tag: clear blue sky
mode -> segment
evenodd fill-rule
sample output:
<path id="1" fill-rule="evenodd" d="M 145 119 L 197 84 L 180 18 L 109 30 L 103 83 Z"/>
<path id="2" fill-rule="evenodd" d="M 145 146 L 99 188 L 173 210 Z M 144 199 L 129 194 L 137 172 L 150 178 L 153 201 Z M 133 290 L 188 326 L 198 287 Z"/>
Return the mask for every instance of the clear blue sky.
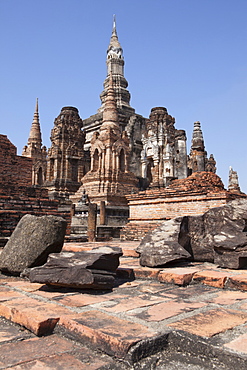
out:
<path id="1" fill-rule="evenodd" d="M 152 106 L 165 106 L 170 114 L 176 118 L 176 128 L 186 130 L 187 134 L 188 152 L 190 146 L 193 123 L 197 120 L 201 122 L 206 148 L 209 154 L 213 153 L 217 162 L 217 172 L 227 187 L 229 166 L 238 172 L 241 188 L 247 193 L 247 126 L 246 122 L 247 90 L 247 0 L 241 0 L 58 0 L 0 0 L 0 55 L 1 59 L 0 108 L 0 133 L 7 135 L 13 144 L 17 146 L 19 155 L 26 143 L 33 117 L 36 97 L 39 98 L 40 121 L 42 130 L 43 144 L 50 148 L 50 133 L 54 121 L 63 106 L 71 105 L 77 107 L 82 118 L 95 114 L 100 105 L 99 95 L 103 88 L 103 84 L 106 74 L 106 53 L 112 29 L 112 16 L 116 13 L 118 37 L 124 51 L 125 63 L 125 76 L 128 81 L 131 94 L 131 104 L 138 113 L 148 117 Z"/>

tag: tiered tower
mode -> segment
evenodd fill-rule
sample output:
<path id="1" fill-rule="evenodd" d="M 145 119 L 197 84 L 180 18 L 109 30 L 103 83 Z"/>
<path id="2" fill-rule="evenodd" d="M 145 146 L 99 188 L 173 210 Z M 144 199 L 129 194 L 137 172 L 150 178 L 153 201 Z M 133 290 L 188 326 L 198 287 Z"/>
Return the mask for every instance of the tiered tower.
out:
<path id="1" fill-rule="evenodd" d="M 118 114 L 115 96 L 113 77 L 111 73 L 107 90 L 103 113 L 103 123 L 100 128 L 99 132 L 95 133 L 91 141 L 91 169 L 82 179 L 83 185 L 75 195 L 70 198 L 75 202 L 81 198 L 84 191 L 87 193 L 90 201 L 98 204 L 102 201 L 105 201 L 107 205 L 127 205 L 125 194 L 131 193 L 133 189 L 136 189 L 138 181 L 134 175 L 129 170 L 129 156 L 130 152 L 129 145 L 129 140 L 125 131 L 121 132 L 118 120 Z"/>
<path id="2" fill-rule="evenodd" d="M 65 196 L 77 191 L 81 183 L 80 181 L 85 172 L 83 159 L 84 157 L 84 151 L 83 149 L 85 137 L 84 132 L 81 130 L 82 126 L 82 121 L 79 115 L 77 107 L 64 107 L 59 115 L 54 122 L 54 127 L 51 132 L 51 147 L 48 151 L 47 178 L 45 185 L 55 196 Z"/>
<path id="3" fill-rule="evenodd" d="M 31 127 L 27 144 L 23 149 L 22 156 L 32 158 L 33 162 L 32 171 L 32 185 L 41 185 L 44 183 L 46 174 L 46 160 L 47 154 L 46 147 L 42 145 L 42 141 L 40 125 L 39 118 L 38 99 L 37 97 L 33 121 Z"/>
<path id="4" fill-rule="evenodd" d="M 115 93 L 115 97 L 117 108 L 132 115 L 135 111 L 130 105 L 130 94 L 127 89 L 128 83 L 124 76 L 124 65 L 123 50 L 119 42 L 117 34 L 116 25 L 116 20 L 114 15 L 112 34 L 109 45 L 107 51 L 107 58 L 106 62 L 107 66 L 107 76 L 104 82 L 104 89 L 100 96 L 102 104 L 99 111 L 103 111 L 110 79 L 110 75 L 112 75 L 113 81 L 113 86 Z"/>
<path id="5" fill-rule="evenodd" d="M 128 87 L 128 83 L 124 75 L 124 65 L 123 50 L 119 42 L 116 27 L 116 21 L 114 16 L 112 33 L 106 55 L 107 74 L 104 83 L 104 89 L 100 96 L 101 102 L 101 107 L 99 108 L 97 113 L 83 120 L 83 125 L 86 135 L 85 145 L 84 148 L 86 152 L 85 158 L 88 162 L 87 164 L 90 168 L 90 156 L 89 152 L 91 144 L 91 140 L 95 132 L 98 132 L 103 122 L 103 113 L 107 91 L 109 84 L 110 74 L 112 74 L 113 84 L 118 114 L 118 120 L 121 131 L 126 130 L 130 141 L 131 158 L 130 167 L 131 171 L 138 177 L 141 177 L 141 171 L 140 154 L 142 149 L 141 140 L 142 132 L 145 128 L 145 118 L 140 115 L 136 114 L 134 109 L 130 105 L 130 94 L 127 88 Z"/>

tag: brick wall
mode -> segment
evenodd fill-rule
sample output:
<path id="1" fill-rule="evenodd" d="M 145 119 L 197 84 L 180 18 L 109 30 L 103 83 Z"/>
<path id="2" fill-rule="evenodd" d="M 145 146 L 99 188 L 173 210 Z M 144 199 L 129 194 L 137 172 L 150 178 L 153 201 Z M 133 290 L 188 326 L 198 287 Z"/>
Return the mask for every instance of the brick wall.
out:
<path id="1" fill-rule="evenodd" d="M 6 135 L 0 135 L 0 174 L 1 180 L 0 178 L 2 188 L 6 185 L 6 192 L 8 191 L 8 187 L 12 189 L 17 186 L 19 187 L 24 186 L 24 187 L 32 185 L 32 159 L 26 157 L 18 156 L 16 148 L 9 140 Z"/>
<path id="2" fill-rule="evenodd" d="M 54 215 L 62 217 L 66 220 L 68 224 L 66 233 L 70 234 L 71 214 L 70 203 L 64 206 L 63 206 L 56 200 L 50 200 L 48 196 L 48 191 L 39 187 L 32 187 L 32 160 L 29 158 L 18 156 L 16 153 L 16 148 L 5 135 L 0 135 L 0 238 L 6 238 L 10 236 L 23 215 L 28 214 L 32 214 L 37 216 L 50 215 Z M 3 239 L 2 244 L 0 240 L 0 246 L 4 245 L 5 241 Z"/>
<path id="3" fill-rule="evenodd" d="M 211 208 L 218 207 L 223 205 L 237 197 L 246 197 L 246 194 L 235 194 L 224 189 L 224 185 L 216 174 L 208 172 L 196 172 L 186 179 L 180 180 L 175 180 L 168 188 L 156 189 L 149 189 L 145 191 L 134 194 L 126 195 L 130 209 L 129 223 L 121 230 L 121 239 L 126 240 L 140 240 L 149 230 L 155 223 L 159 224 L 165 220 L 181 216 L 202 214 Z"/>
<path id="4" fill-rule="evenodd" d="M 19 195 L 17 194 L 12 196 L 0 195 L 0 237 L 8 237 L 11 235 L 20 219 L 26 214 L 32 214 L 37 216 L 52 215 L 63 217 L 68 223 L 66 235 L 70 233 L 71 216 L 70 212 L 70 208 L 59 210 L 59 202 L 56 200 L 51 200 L 46 197 L 30 197 L 24 194 Z"/>

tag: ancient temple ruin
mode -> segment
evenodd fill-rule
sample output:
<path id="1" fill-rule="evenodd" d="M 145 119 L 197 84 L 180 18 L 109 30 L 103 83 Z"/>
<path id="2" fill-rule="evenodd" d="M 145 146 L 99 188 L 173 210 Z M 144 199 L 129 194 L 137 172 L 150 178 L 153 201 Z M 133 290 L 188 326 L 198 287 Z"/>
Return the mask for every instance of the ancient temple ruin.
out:
<path id="1" fill-rule="evenodd" d="M 101 104 L 96 114 L 84 119 L 80 117 L 78 109 L 74 107 L 64 107 L 54 122 L 54 126 L 51 132 L 51 145 L 48 151 L 42 146 L 38 107 L 37 103 L 29 138 L 22 155 L 32 159 L 32 184 L 47 189 L 51 198 L 71 200 L 74 205 L 74 217 L 81 216 L 77 226 L 87 227 L 88 204 L 94 203 L 98 205 L 98 224 L 102 227 L 122 227 L 129 220 L 133 223 L 133 205 L 145 203 L 145 214 L 142 218 L 142 208 L 138 217 L 154 225 L 156 220 L 149 211 L 157 203 L 162 203 L 161 218 L 170 218 L 165 198 L 173 199 L 174 208 L 180 213 L 178 205 L 182 201 L 188 204 L 195 201 L 193 194 L 200 199 L 200 210 L 215 205 L 214 198 L 211 181 L 216 181 L 213 176 L 216 172 L 216 162 L 213 155 L 207 156 L 200 121 L 195 122 L 190 150 L 187 154 L 187 139 L 185 130 L 175 128 L 175 118 L 169 114 L 165 107 L 153 107 L 148 118 L 136 113 L 130 102 L 130 94 L 127 81 L 124 75 L 124 61 L 123 50 L 118 38 L 115 17 L 114 19 L 112 33 L 106 55 L 107 72 L 103 91 L 100 96 Z M 221 192 L 217 194 L 217 199 L 222 198 L 217 205 L 232 198 L 230 193 L 241 197 L 236 174 L 231 172 L 228 194 L 221 186 Z M 190 196 L 184 191 L 174 188 L 176 181 L 185 181 L 195 174 L 194 189 Z M 132 214 L 129 219 L 129 206 Z M 213 174 L 208 177 L 205 173 Z"/>
<path id="2" fill-rule="evenodd" d="M 135 186 L 136 190 L 151 187 L 167 187 L 173 179 L 182 179 L 197 171 L 203 171 L 216 172 L 216 163 L 213 156 L 207 157 L 200 123 L 195 121 L 191 148 L 188 156 L 187 152 L 185 130 L 175 129 L 175 120 L 164 107 L 158 107 L 152 108 L 148 119 L 136 113 L 134 108 L 130 104 L 130 94 L 128 90 L 128 83 L 124 75 L 124 63 L 123 50 L 118 39 L 115 20 L 114 18 L 112 33 L 106 55 L 107 74 L 104 84 L 104 89 L 100 96 L 101 105 L 97 113 L 85 119 L 81 119 L 77 107 L 64 107 L 54 123 L 54 127 L 51 132 L 51 147 L 49 148 L 45 166 L 39 165 L 40 159 L 35 152 L 41 153 L 41 134 L 38 119 L 38 113 L 37 106 L 27 146 L 24 148 L 23 155 L 31 157 L 34 163 L 35 173 L 42 170 L 42 183 L 54 194 L 69 196 L 74 194 L 80 187 L 82 177 L 88 173 L 83 182 L 88 182 L 88 177 L 95 175 L 96 164 L 106 171 L 106 163 L 99 157 L 102 150 L 94 151 L 92 156 L 92 146 L 96 147 L 103 136 L 106 125 L 106 107 L 113 95 L 115 100 L 115 114 L 111 122 L 118 125 L 118 138 L 111 138 L 111 143 L 119 139 L 121 133 L 129 149 L 124 150 L 125 156 L 124 160 L 128 170 L 136 176 Z M 41 183 L 37 173 L 33 180 L 33 184 Z M 109 99 L 109 88 L 114 91 Z M 125 194 L 129 193 L 130 189 L 126 187 Z M 35 146 L 36 152 L 30 149 Z"/>

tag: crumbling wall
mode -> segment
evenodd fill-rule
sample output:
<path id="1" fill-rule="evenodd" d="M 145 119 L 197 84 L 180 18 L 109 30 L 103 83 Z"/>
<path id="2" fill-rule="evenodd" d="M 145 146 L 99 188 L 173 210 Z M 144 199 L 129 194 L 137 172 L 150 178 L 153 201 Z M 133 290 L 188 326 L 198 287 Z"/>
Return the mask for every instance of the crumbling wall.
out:
<path id="1" fill-rule="evenodd" d="M 26 187 L 32 185 L 32 159 L 26 157 L 18 156 L 16 147 L 10 142 L 6 135 L 0 135 L 0 174 L 1 188 L 6 188 L 6 192 L 10 188 L 25 186 Z"/>
<path id="2" fill-rule="evenodd" d="M 246 197 L 246 194 L 236 194 L 226 190 L 220 178 L 215 174 L 211 172 L 196 172 L 187 178 L 179 180 L 174 180 L 168 188 L 150 189 L 134 194 L 126 195 L 130 209 L 129 223 L 121 230 L 121 240 L 140 240 L 147 233 L 149 228 L 152 229 L 152 225 L 159 224 L 165 220 L 177 217 L 189 215 L 199 215 L 204 213 L 211 208 L 219 207 L 238 197 Z"/>
<path id="3" fill-rule="evenodd" d="M 66 220 L 68 224 L 66 234 L 70 233 L 71 214 L 70 213 L 70 203 L 62 208 L 58 201 L 49 199 L 47 190 L 40 187 L 32 187 L 32 159 L 23 157 L 17 155 L 16 147 L 10 142 L 6 135 L 0 135 L 0 238 L 6 238 L 10 236 L 23 215 L 28 214 L 32 214 L 37 216 L 50 215 L 54 215 L 62 217 Z M 5 245 L 5 240 L 0 241 L 0 246 Z"/>

